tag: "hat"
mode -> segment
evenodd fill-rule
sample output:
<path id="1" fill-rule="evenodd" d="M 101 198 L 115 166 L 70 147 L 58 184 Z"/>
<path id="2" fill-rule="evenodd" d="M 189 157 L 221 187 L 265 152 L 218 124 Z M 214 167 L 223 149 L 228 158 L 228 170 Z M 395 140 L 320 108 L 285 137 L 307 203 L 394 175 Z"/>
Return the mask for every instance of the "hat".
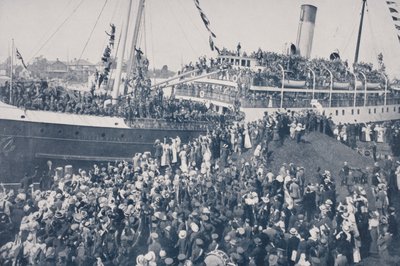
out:
<path id="1" fill-rule="evenodd" d="M 153 251 L 149 251 L 145 256 L 145 259 L 148 261 L 154 261 L 156 257 L 155 253 Z"/>
<path id="2" fill-rule="evenodd" d="M 261 200 L 265 203 L 269 203 L 270 201 L 269 197 L 267 196 L 263 197 L 261 197 Z"/>
<path id="3" fill-rule="evenodd" d="M 225 241 L 228 242 L 230 241 L 231 237 L 228 235 L 227 234 L 224 238 Z"/>
<path id="4" fill-rule="evenodd" d="M 237 229 L 237 231 L 240 235 L 244 235 L 245 233 L 245 229 L 241 227 Z"/>
<path id="5" fill-rule="evenodd" d="M 204 221 L 208 221 L 209 219 L 210 218 L 206 215 L 201 215 L 201 219 Z"/>
<path id="6" fill-rule="evenodd" d="M 164 261 L 166 265 L 172 265 L 174 262 L 172 258 L 166 258 Z"/>
<path id="7" fill-rule="evenodd" d="M 240 247 L 237 247 L 236 251 L 238 254 L 242 254 L 246 252 L 245 251 L 243 247 L 239 246 Z"/>
<path id="8" fill-rule="evenodd" d="M 327 239 L 324 237 L 320 239 L 321 244 L 326 244 L 327 243 Z"/>
<path id="9" fill-rule="evenodd" d="M 218 237 L 218 234 L 213 233 L 211 236 L 212 239 L 214 240 L 218 239 L 219 235 Z"/>
<path id="10" fill-rule="evenodd" d="M 200 246 L 204 244 L 202 243 L 204 243 L 202 239 L 198 238 L 198 240 L 197 238 L 195 242 L 196 244 L 196 245 Z"/>
<path id="11" fill-rule="evenodd" d="M 258 237 L 254 239 L 254 243 L 257 245 L 261 245 L 262 242 L 260 238 L 259 239 Z"/>
<path id="12" fill-rule="evenodd" d="M 165 257 L 166 255 L 166 251 L 164 250 L 160 250 L 159 255 L 161 257 Z"/>
<path id="13" fill-rule="evenodd" d="M 236 245 L 237 243 L 236 239 L 232 239 L 228 242 L 232 245 Z"/>
<path id="14" fill-rule="evenodd" d="M 180 239 L 185 239 L 187 235 L 187 232 L 185 230 L 181 230 L 178 235 Z"/>
<path id="15" fill-rule="evenodd" d="M 79 227 L 79 225 L 77 224 L 72 224 L 71 226 L 71 230 L 74 231 L 78 229 Z"/>
<path id="16" fill-rule="evenodd" d="M 298 216 L 298 220 L 303 220 L 304 219 L 304 215 L 303 214 L 299 214 Z"/>
<path id="17" fill-rule="evenodd" d="M 61 219 L 63 217 L 63 213 L 59 211 L 57 211 L 54 216 L 56 217 L 54 218 Z"/>
<path id="18" fill-rule="evenodd" d="M 276 254 L 270 254 L 268 258 L 269 265 L 277 265 L 278 261 L 278 257 L 279 258 Z"/>
<path id="19" fill-rule="evenodd" d="M 291 228 L 289 231 L 290 234 L 293 235 L 297 235 L 298 234 L 298 230 L 297 232 L 296 228 Z"/>
<path id="20" fill-rule="evenodd" d="M 150 234 L 151 238 L 154 239 L 158 239 L 158 237 L 159 237 L 157 233 L 154 232 Z"/>
<path id="21" fill-rule="evenodd" d="M 277 181 L 279 182 L 283 182 L 284 180 L 282 176 L 280 175 L 279 174 L 276 178 Z"/>
<path id="22" fill-rule="evenodd" d="M 202 211 L 204 215 L 205 214 L 210 214 L 210 212 L 209 208 L 205 207 L 204 207 Z"/>
<path id="23" fill-rule="evenodd" d="M 136 260 L 136 264 L 140 265 L 144 264 L 145 260 L 146 260 L 144 256 L 144 255 L 141 254 L 137 256 Z"/>
<path id="24" fill-rule="evenodd" d="M 190 225 L 191 230 L 194 232 L 198 232 L 199 231 L 199 227 L 196 223 L 192 222 Z"/>
<path id="25" fill-rule="evenodd" d="M 393 207 L 389 207 L 389 209 L 388 209 L 390 213 L 395 212 L 395 208 Z"/>
<path id="26" fill-rule="evenodd" d="M 325 202 L 325 204 L 332 205 L 333 205 L 333 202 L 329 199 L 328 198 Z"/>
<path id="27" fill-rule="evenodd" d="M 179 254 L 177 258 L 178 258 L 179 261 L 182 261 L 186 259 L 186 255 L 184 254 Z"/>

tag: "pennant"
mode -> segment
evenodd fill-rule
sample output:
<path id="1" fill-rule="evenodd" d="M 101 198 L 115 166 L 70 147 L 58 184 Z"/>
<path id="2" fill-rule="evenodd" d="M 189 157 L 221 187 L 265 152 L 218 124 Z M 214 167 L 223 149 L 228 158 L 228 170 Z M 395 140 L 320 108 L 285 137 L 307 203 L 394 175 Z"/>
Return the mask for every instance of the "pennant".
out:
<path id="1" fill-rule="evenodd" d="M 400 35 L 398 35 L 398 39 L 400 42 Z"/>
<path id="2" fill-rule="evenodd" d="M 386 2 L 388 5 L 395 4 L 395 2 L 393 1 L 386 1 Z"/>
<path id="3" fill-rule="evenodd" d="M 17 48 L 16 51 L 16 56 L 18 60 L 21 60 L 21 62 L 25 69 L 27 69 L 27 67 L 22 56 L 18 50 Z"/>
<path id="4" fill-rule="evenodd" d="M 209 41 L 210 43 L 210 47 L 213 52 L 214 50 L 214 49 L 218 51 L 214 44 L 214 42 L 213 38 L 216 38 L 216 34 L 211 30 L 210 26 L 210 22 L 206 15 L 203 11 L 200 6 L 200 4 L 199 0 L 194 0 L 196 7 L 198 10 L 201 18 L 204 24 L 210 35 Z"/>
<path id="5" fill-rule="evenodd" d="M 209 42 L 211 50 L 214 51 L 215 49 L 214 40 L 213 42 L 212 36 L 209 36 Z"/>
<path id="6" fill-rule="evenodd" d="M 389 11 L 392 13 L 398 13 L 398 11 L 394 8 L 389 8 Z"/>
<path id="7" fill-rule="evenodd" d="M 398 30 L 400 30 L 400 26 L 399 25 L 395 25 L 395 28 Z"/>
<path id="8" fill-rule="evenodd" d="M 395 21 L 400 21 L 400 19 L 396 17 L 392 16 L 392 19 Z"/>

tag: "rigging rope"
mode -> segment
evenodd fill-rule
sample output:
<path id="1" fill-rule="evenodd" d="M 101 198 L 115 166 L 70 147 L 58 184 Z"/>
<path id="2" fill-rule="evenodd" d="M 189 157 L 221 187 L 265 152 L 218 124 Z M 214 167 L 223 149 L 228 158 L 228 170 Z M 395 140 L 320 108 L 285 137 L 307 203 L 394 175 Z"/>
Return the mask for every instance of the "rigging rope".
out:
<path id="1" fill-rule="evenodd" d="M 197 52 L 191 44 L 186 34 L 183 29 L 182 25 L 180 24 L 178 19 L 177 18 L 177 17 L 173 11 L 173 10 L 169 4 L 169 1 L 166 1 L 169 11 L 171 12 L 181 31 L 183 33 L 184 37 L 188 43 L 193 52 L 195 56 L 200 54 L 198 53 Z"/>
<path id="2" fill-rule="evenodd" d="M 91 31 L 87 40 L 81 53 L 77 62 L 79 62 L 81 59 L 84 53 L 91 38 L 95 29 L 102 14 L 105 8 L 108 1 L 109 0 L 105 0 L 105 1 L 101 10 L 99 14 Z"/>
<path id="3" fill-rule="evenodd" d="M 147 42 L 146 27 L 146 11 L 144 8 L 143 13 L 144 11 L 143 22 L 142 28 L 143 28 L 144 43 L 145 57 L 149 56 L 147 54 Z"/>
<path id="4" fill-rule="evenodd" d="M 185 12 L 183 12 L 191 23 L 196 29 L 199 34 L 199 36 L 203 36 L 202 35 L 200 28 L 192 21 L 194 20 L 190 18 L 188 14 L 187 10 L 184 5 L 184 4 L 181 3 L 181 0 L 178 0 L 179 4 L 179 5 L 183 10 Z M 207 44 L 205 45 L 208 45 L 208 41 L 202 37 L 199 38 Z"/>
<path id="5" fill-rule="evenodd" d="M 38 47 L 43 41 L 48 34 L 50 34 L 52 27 L 49 27 L 45 34 L 42 35 L 38 43 L 33 47 L 31 47 L 30 54 L 32 54 Z M 69 1 L 64 7 L 64 8 L 60 9 L 63 11 L 59 13 L 57 17 L 60 18 L 63 13 L 71 3 L 74 0 L 69 0 Z M 55 25 L 50 25 L 53 26 Z"/>
<path id="6" fill-rule="evenodd" d="M 30 62 L 45 46 L 56 34 L 64 25 L 75 13 L 83 3 L 86 0 L 81 0 L 78 5 L 74 8 L 70 15 L 61 23 L 53 33 L 45 42 L 31 58 L 31 59 L 27 61 Z"/>
<path id="7" fill-rule="evenodd" d="M 146 12 L 149 14 L 150 26 L 150 35 L 151 41 L 150 39 L 152 57 L 153 73 L 153 85 L 156 81 L 155 76 L 155 65 L 154 48 L 154 40 L 152 26 L 151 8 L 149 3 L 148 7 L 149 5 L 150 12 Z M 150 2 L 151 4 L 151 1 Z"/>
<path id="8" fill-rule="evenodd" d="M 372 42 L 371 40 L 373 51 L 374 49 L 375 59 L 376 59 L 378 55 L 377 48 L 376 50 L 375 36 L 372 26 L 369 10 L 368 3 L 367 1 L 367 11 L 366 9 L 367 14 L 367 18 L 370 31 L 372 39 Z"/>

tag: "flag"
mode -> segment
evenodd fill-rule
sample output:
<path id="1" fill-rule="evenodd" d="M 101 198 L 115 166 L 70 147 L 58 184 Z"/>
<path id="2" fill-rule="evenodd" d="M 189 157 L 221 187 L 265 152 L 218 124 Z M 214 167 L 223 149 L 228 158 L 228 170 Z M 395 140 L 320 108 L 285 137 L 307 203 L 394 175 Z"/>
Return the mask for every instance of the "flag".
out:
<path id="1" fill-rule="evenodd" d="M 214 44 L 214 38 L 216 38 L 216 34 L 211 30 L 210 26 L 210 22 L 203 10 L 201 9 L 199 0 L 194 0 L 196 7 L 198 10 L 201 18 L 204 24 L 210 35 L 209 41 L 211 50 L 214 51 L 214 48 L 219 54 L 219 50 Z"/>
<path id="2" fill-rule="evenodd" d="M 212 38 L 212 36 L 209 37 L 209 42 L 211 50 L 214 51 L 215 47 L 214 42 Z"/>
<path id="3" fill-rule="evenodd" d="M 386 3 L 388 7 L 388 9 L 394 23 L 395 29 L 396 29 L 399 41 L 400 43 L 400 27 L 397 23 L 397 21 L 400 21 L 400 19 L 398 16 L 399 13 L 398 8 L 399 8 L 397 3 L 395 2 L 397 1 L 386 1 Z"/>
<path id="4" fill-rule="evenodd" d="M 16 51 L 16 56 L 18 60 L 21 60 L 21 62 L 25 69 L 27 69 L 27 67 L 22 56 L 18 50 L 17 48 Z"/>

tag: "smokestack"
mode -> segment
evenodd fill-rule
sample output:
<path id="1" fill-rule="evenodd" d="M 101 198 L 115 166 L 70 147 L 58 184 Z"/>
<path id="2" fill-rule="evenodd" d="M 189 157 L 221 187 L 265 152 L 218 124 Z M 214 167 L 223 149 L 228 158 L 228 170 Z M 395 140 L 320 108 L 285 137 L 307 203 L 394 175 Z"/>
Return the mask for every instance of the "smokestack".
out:
<path id="1" fill-rule="evenodd" d="M 316 6 L 306 4 L 301 6 L 300 18 L 296 44 L 299 54 L 304 57 L 308 59 L 311 53 L 315 24 L 317 8 Z"/>

